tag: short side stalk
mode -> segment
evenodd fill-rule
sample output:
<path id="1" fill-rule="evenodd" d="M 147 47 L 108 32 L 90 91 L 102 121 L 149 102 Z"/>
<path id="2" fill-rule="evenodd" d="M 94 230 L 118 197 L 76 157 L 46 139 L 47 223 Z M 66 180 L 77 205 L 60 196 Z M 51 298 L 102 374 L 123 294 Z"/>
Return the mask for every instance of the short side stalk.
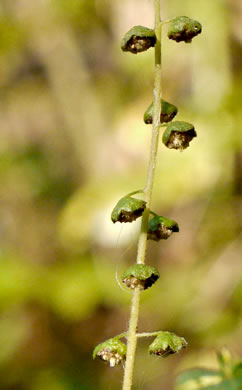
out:
<path id="1" fill-rule="evenodd" d="M 144 198 L 147 203 L 146 208 L 143 214 L 142 219 L 141 229 L 138 246 L 137 263 L 144 264 L 145 262 L 147 239 L 147 230 L 150 210 L 152 197 L 152 193 L 157 156 L 159 136 L 161 102 L 161 31 L 160 8 L 160 0 L 154 0 L 155 8 L 155 30 L 157 41 L 155 47 L 155 66 L 154 89 L 154 103 L 152 135 L 150 154 L 146 184 L 144 191 Z M 140 290 L 138 286 L 134 290 L 132 299 L 130 316 L 127 343 L 127 350 L 124 377 L 122 390 L 130 390 L 132 386 L 135 355 L 137 340 L 137 331 L 140 297 Z"/>

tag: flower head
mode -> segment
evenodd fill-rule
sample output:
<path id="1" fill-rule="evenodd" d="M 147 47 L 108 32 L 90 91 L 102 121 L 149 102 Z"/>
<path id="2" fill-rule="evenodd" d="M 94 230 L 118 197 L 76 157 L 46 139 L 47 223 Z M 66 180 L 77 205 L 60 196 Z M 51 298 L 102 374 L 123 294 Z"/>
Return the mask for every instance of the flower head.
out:
<path id="1" fill-rule="evenodd" d="M 155 31 L 152 29 L 142 26 L 134 26 L 126 33 L 122 40 L 121 45 L 121 49 L 124 51 L 128 51 L 134 54 L 148 50 L 149 48 L 154 46 L 156 42 L 156 38 Z"/>
<path id="2" fill-rule="evenodd" d="M 187 43 L 190 43 L 192 39 L 196 36 L 201 33 L 202 29 L 202 28 L 201 24 L 197 21 L 185 16 L 182 16 L 175 18 L 170 24 L 168 31 L 168 38 L 176 41 L 177 42 L 183 41 Z"/>
<path id="3" fill-rule="evenodd" d="M 179 228 L 177 222 L 168 218 L 157 215 L 150 219 L 148 226 L 148 232 L 147 239 L 151 240 L 158 241 L 162 239 L 167 239 L 171 236 L 173 232 L 179 232 Z"/>
<path id="4" fill-rule="evenodd" d="M 114 208 L 111 215 L 111 219 L 113 223 L 117 222 L 118 221 L 122 223 L 123 222 L 131 222 L 135 220 L 142 215 L 146 207 L 146 202 L 142 200 L 134 198 L 130 196 L 127 196 L 120 199 Z"/>
<path id="5" fill-rule="evenodd" d="M 125 360 L 126 356 L 126 351 L 127 349 L 125 344 L 123 343 L 118 339 L 112 338 L 96 346 L 93 353 L 93 359 L 95 359 L 97 355 L 100 359 L 101 359 L 109 363 L 110 367 L 113 367 L 117 365 L 124 360 Z"/>
<path id="6" fill-rule="evenodd" d="M 165 101 L 166 100 L 161 99 L 161 105 L 160 122 L 161 124 L 165 122 L 170 122 L 176 115 L 178 111 L 177 107 L 174 105 Z M 153 103 L 152 103 L 145 112 L 144 115 L 144 122 L 147 124 L 152 124 L 153 122 Z"/>
<path id="7" fill-rule="evenodd" d="M 149 353 L 151 354 L 155 354 L 159 356 L 166 357 L 171 354 L 172 354 L 179 352 L 182 348 L 186 348 L 187 344 L 186 340 L 182 337 L 180 337 L 173 333 L 166 331 L 161 331 L 150 346 L 149 347 Z"/>
<path id="8" fill-rule="evenodd" d="M 193 125 L 187 122 L 179 121 L 174 121 L 169 124 L 164 133 L 162 139 L 162 141 L 168 148 L 173 149 L 177 149 L 181 151 L 185 149 L 189 146 L 190 141 L 195 137 L 197 136 L 196 132 Z"/>
<path id="9" fill-rule="evenodd" d="M 143 264 L 135 264 L 129 268 L 123 276 L 122 278 L 123 284 L 124 282 L 128 288 L 133 289 L 137 287 L 140 287 L 140 289 L 144 290 L 152 286 L 156 281 L 159 277 L 159 273 L 156 269 L 156 268 Z"/>

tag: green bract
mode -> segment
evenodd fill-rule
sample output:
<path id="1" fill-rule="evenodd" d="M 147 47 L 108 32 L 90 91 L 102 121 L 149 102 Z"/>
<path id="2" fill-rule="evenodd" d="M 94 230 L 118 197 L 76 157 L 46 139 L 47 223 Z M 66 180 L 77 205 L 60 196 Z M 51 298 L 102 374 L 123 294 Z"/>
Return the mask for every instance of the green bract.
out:
<path id="1" fill-rule="evenodd" d="M 185 339 L 176 335 L 173 333 L 166 331 L 161 331 L 150 346 L 149 347 L 149 353 L 151 354 L 155 354 L 163 357 L 167 357 L 168 355 L 173 354 L 180 351 L 181 349 L 186 347 L 187 343 Z"/>
<path id="2" fill-rule="evenodd" d="M 147 239 L 151 240 L 158 241 L 161 239 L 166 239 L 170 237 L 173 232 L 179 232 L 179 228 L 177 222 L 173 220 L 160 216 L 157 215 L 150 219 L 148 226 L 148 232 Z"/>
<path id="3" fill-rule="evenodd" d="M 119 340 L 114 338 L 112 338 L 96 346 L 93 353 L 93 358 L 94 360 L 97 356 L 103 360 L 109 362 L 110 366 L 111 367 L 115 367 L 113 366 L 117 365 L 126 358 L 126 349 L 127 351 L 126 345 Z"/>
<path id="4" fill-rule="evenodd" d="M 196 36 L 201 33 L 202 29 L 202 28 L 201 24 L 197 21 L 185 16 L 181 16 L 176 18 L 170 23 L 168 31 L 168 38 L 176 41 L 177 42 L 183 41 L 187 43 L 191 42 L 192 38 Z"/>
<path id="5" fill-rule="evenodd" d="M 162 99 L 161 100 L 161 108 L 160 119 L 160 123 L 169 122 L 174 118 L 178 111 L 177 107 L 174 105 L 169 103 Z M 144 115 L 144 122 L 147 124 L 152 124 L 153 120 L 153 103 L 152 103 L 145 112 Z"/>
<path id="6" fill-rule="evenodd" d="M 118 221 L 122 223 L 123 222 L 131 222 L 135 220 L 142 215 L 146 207 L 146 202 L 142 200 L 138 199 L 128 196 L 127 196 L 120 199 L 115 207 L 112 212 L 111 217 L 112 222 L 114 223 Z"/>
<path id="7" fill-rule="evenodd" d="M 121 49 L 124 51 L 128 51 L 134 54 L 145 51 L 150 48 L 154 46 L 156 42 L 156 38 L 155 31 L 152 29 L 142 26 L 135 26 L 132 28 L 126 33 L 121 42 Z"/>
<path id="8" fill-rule="evenodd" d="M 159 273 L 156 269 L 156 268 L 143 264 L 135 264 L 128 269 L 124 275 L 123 274 L 122 280 L 126 285 L 128 287 L 132 289 L 139 286 L 140 288 L 145 290 L 153 285 L 159 277 Z"/>
<path id="9" fill-rule="evenodd" d="M 171 123 L 170 123 L 163 134 L 162 141 L 168 148 L 173 149 L 177 149 L 182 150 L 186 149 L 189 145 L 189 143 L 193 138 L 197 136 L 193 125 L 189 123 L 181 121 L 175 121 Z"/>

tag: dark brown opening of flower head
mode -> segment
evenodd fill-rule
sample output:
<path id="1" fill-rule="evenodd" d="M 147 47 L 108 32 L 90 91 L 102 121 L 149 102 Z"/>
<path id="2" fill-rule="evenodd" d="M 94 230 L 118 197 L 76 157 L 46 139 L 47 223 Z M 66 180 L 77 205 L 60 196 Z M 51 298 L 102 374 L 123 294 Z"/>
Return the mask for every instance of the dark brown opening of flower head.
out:
<path id="1" fill-rule="evenodd" d="M 167 145 L 168 148 L 173 149 L 177 149 L 182 150 L 186 149 L 189 145 L 190 141 L 194 138 L 194 130 L 190 130 L 185 132 L 173 131 L 170 136 L 169 141 Z"/>
<path id="2" fill-rule="evenodd" d="M 185 26 L 183 30 L 171 33 L 170 32 L 169 38 L 174 40 L 177 42 L 183 41 L 187 43 L 189 43 L 193 40 L 191 39 L 198 34 L 197 29 L 198 31 L 198 28 L 194 28 L 194 31 L 191 31 L 191 29 Z"/>
<path id="3" fill-rule="evenodd" d="M 166 123 L 169 122 L 176 116 L 177 112 L 178 111 L 174 111 L 170 113 L 162 113 L 161 111 L 160 117 L 160 121 L 161 123 L 166 122 Z"/>
<path id="4" fill-rule="evenodd" d="M 148 49 L 153 46 L 154 46 L 155 40 L 154 38 L 150 37 L 141 37 L 134 35 L 133 35 L 131 39 L 129 41 L 127 45 L 129 51 L 133 53 L 136 53 L 144 51 Z"/>
<path id="5" fill-rule="evenodd" d="M 176 352 L 174 351 L 169 347 L 165 350 L 161 349 L 157 349 L 157 350 L 150 352 L 158 356 L 167 356 L 171 354 L 173 354 Z"/>
<path id="6" fill-rule="evenodd" d="M 176 42 L 185 41 L 186 43 L 190 43 L 192 41 L 192 37 L 195 35 L 188 32 L 186 28 L 183 28 L 185 29 L 179 32 L 177 32 L 172 35 L 172 39 L 176 41 Z"/>
<path id="7" fill-rule="evenodd" d="M 145 119 L 145 123 L 148 124 L 152 124 L 153 122 L 153 121 L 152 117 L 148 117 L 150 118 Z"/>
<path id="8" fill-rule="evenodd" d="M 150 287 L 155 283 L 158 278 L 158 276 L 153 274 L 150 277 L 144 280 L 137 279 L 136 277 L 132 276 L 123 279 L 123 281 L 126 285 L 128 288 L 133 289 L 139 286 L 142 290 L 148 289 Z"/>
<path id="9" fill-rule="evenodd" d="M 161 239 L 167 239 L 172 235 L 173 231 L 173 229 L 169 227 L 168 227 L 162 223 L 157 230 L 153 231 L 148 231 L 148 235 L 147 238 L 155 241 L 159 241 Z"/>
<path id="10" fill-rule="evenodd" d="M 142 216 L 144 209 L 145 208 L 140 208 L 134 211 L 130 212 L 129 212 L 122 210 L 119 217 L 119 222 L 130 222 L 135 221 L 138 217 Z"/>

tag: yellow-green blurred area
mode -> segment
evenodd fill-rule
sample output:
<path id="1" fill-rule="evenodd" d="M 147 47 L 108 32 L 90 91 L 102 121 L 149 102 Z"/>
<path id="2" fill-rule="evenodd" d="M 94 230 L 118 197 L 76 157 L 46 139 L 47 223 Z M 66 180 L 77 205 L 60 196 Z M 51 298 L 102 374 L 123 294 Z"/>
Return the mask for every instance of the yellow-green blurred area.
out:
<path id="1" fill-rule="evenodd" d="M 153 48 L 138 55 L 120 52 L 120 41 L 125 32 L 134 25 L 153 27 L 153 0 L 0 0 L 0 302 L 0 390 L 117 390 L 121 388 L 123 367 L 110 368 L 100 361 L 92 361 L 92 349 L 99 343 L 127 329 L 131 294 L 120 287 L 121 273 L 135 261 L 140 221 L 130 224 L 112 224 L 109 215 L 118 199 L 128 193 L 144 187 L 150 146 L 151 126 L 143 124 L 143 114 L 153 99 Z M 239 235 L 242 154 L 241 149 L 242 56 L 242 13 L 240 0 L 161 0 L 162 19 L 185 14 L 201 22 L 204 31 L 189 44 L 168 41 L 165 25 L 163 37 L 163 97 L 180 108 L 177 119 L 194 123 L 198 136 L 183 153 L 168 149 L 160 142 L 153 198 L 153 209 L 156 213 L 174 219 L 179 223 L 180 233 L 158 243 L 148 241 L 147 263 L 159 269 L 161 277 L 154 287 L 143 294 L 138 331 L 168 330 L 186 338 L 190 346 L 176 356 L 165 359 L 147 355 L 148 341 L 139 341 L 135 367 L 134 390 L 172 390 L 176 373 L 191 367 L 216 367 L 216 352 L 226 345 L 235 357 L 241 354 L 241 250 Z"/>

